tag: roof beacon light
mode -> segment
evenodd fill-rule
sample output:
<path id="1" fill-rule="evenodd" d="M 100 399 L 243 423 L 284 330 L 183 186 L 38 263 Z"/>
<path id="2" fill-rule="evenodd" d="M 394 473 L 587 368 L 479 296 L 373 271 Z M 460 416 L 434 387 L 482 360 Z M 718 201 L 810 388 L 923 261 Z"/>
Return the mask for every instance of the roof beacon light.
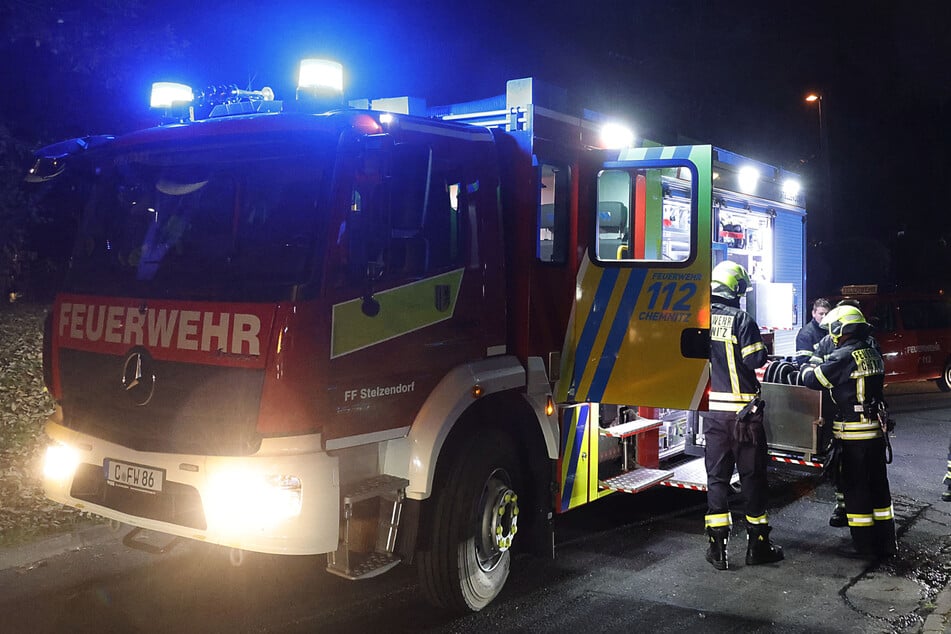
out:
<path id="1" fill-rule="evenodd" d="M 759 170 L 751 166 L 745 166 L 740 169 L 738 176 L 739 187 L 742 193 L 749 194 L 755 193 L 760 176 Z"/>
<path id="2" fill-rule="evenodd" d="M 633 130 L 619 123 L 609 122 L 602 127 L 601 134 L 601 138 L 602 146 L 606 149 L 622 149 L 632 147 L 634 143 L 635 136 Z"/>
<path id="3" fill-rule="evenodd" d="M 194 101 L 194 94 L 191 87 L 185 84 L 170 82 L 156 82 L 152 84 L 150 103 L 151 108 L 170 108 L 176 105 L 184 105 Z"/>
<path id="4" fill-rule="evenodd" d="M 343 69 L 340 63 L 329 60 L 311 58 L 302 60 L 300 64 L 298 86 L 299 90 L 317 91 L 330 89 L 338 93 L 343 93 Z"/>

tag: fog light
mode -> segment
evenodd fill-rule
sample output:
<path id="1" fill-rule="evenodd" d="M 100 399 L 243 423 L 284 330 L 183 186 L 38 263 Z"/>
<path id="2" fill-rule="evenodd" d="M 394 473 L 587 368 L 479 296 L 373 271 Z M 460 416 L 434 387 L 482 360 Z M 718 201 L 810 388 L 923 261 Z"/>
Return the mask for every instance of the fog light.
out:
<path id="1" fill-rule="evenodd" d="M 269 527 L 300 514 L 302 503 L 302 485 L 299 477 L 291 475 L 258 474 L 235 470 L 216 472 L 211 478 L 203 500 L 208 521 L 219 530 L 234 532 L 259 529 Z"/>
<path id="2" fill-rule="evenodd" d="M 43 464 L 43 474 L 46 479 L 61 482 L 67 482 L 71 480 L 80 462 L 80 455 L 78 449 L 59 443 L 48 445 Z"/>

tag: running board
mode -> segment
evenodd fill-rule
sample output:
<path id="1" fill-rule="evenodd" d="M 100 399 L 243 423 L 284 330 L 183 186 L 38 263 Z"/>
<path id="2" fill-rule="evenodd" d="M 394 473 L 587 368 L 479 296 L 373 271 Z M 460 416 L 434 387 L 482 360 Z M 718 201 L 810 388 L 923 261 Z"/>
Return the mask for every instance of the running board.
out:
<path id="1" fill-rule="evenodd" d="M 704 458 L 700 457 L 683 463 L 673 469 L 672 474 L 670 478 L 660 482 L 661 485 L 675 488 L 697 491 L 707 491 L 707 475 L 705 467 Z M 739 481 L 739 475 L 735 471 L 731 479 L 731 486 L 736 487 Z"/>

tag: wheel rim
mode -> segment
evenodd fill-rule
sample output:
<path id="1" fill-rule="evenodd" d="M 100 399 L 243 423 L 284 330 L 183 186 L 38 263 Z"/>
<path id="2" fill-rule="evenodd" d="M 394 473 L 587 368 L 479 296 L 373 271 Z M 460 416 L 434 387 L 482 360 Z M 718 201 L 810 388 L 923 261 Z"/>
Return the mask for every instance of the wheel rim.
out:
<path id="1" fill-rule="evenodd" d="M 505 470 L 497 469 L 487 479 L 483 491 L 481 507 L 481 525 L 476 541 L 476 557 L 479 567 L 484 571 L 489 572 L 495 568 L 512 545 L 517 531 L 518 509 L 518 496 L 509 484 L 510 480 Z"/>

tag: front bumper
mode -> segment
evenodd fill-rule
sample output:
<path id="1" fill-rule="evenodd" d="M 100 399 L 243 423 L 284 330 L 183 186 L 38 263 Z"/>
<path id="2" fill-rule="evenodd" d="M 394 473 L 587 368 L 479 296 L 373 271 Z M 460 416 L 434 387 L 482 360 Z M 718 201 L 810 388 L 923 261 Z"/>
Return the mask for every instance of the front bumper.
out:
<path id="1" fill-rule="evenodd" d="M 46 432 L 53 441 L 44 466 L 43 482 L 47 497 L 63 504 L 133 526 L 242 550 L 274 554 L 309 555 L 332 552 L 338 548 L 340 491 L 337 460 L 321 450 L 319 435 L 311 435 L 264 439 L 258 452 L 250 456 L 203 456 L 135 451 L 64 427 L 59 409 L 46 424 Z M 144 466 L 163 477 L 161 491 L 119 485 L 106 479 L 106 462 Z"/>

